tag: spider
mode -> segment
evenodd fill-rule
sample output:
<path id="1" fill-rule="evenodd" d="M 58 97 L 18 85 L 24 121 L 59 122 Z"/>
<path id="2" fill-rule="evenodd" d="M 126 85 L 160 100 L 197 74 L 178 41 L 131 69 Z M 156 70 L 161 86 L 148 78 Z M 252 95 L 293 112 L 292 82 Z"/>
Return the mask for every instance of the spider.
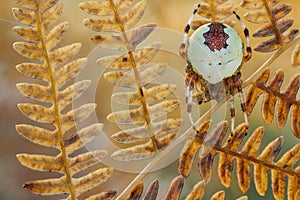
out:
<path id="1" fill-rule="evenodd" d="M 225 86 L 225 95 L 230 97 L 231 129 L 232 133 L 234 129 L 235 115 L 234 99 L 235 89 L 239 94 L 242 111 L 244 115 L 244 119 L 247 126 L 248 126 L 248 121 L 246 111 L 245 99 L 242 91 L 241 74 L 240 70 L 242 65 L 250 59 L 252 55 L 252 51 L 250 46 L 249 31 L 239 16 L 234 10 L 233 13 L 239 21 L 242 27 L 246 41 L 246 49 L 247 55 L 245 52 L 243 41 L 235 29 L 225 23 L 215 22 L 207 23 L 196 29 L 189 39 L 188 38 L 189 31 L 191 27 L 192 19 L 200 7 L 199 3 L 195 8 L 192 15 L 189 19 L 184 31 L 183 41 L 179 50 L 180 56 L 187 61 L 186 74 L 186 98 L 188 115 L 194 129 L 196 130 L 191 114 L 193 101 L 197 101 L 199 104 L 210 101 L 213 99 L 218 101 L 225 97 L 221 89 Z"/>

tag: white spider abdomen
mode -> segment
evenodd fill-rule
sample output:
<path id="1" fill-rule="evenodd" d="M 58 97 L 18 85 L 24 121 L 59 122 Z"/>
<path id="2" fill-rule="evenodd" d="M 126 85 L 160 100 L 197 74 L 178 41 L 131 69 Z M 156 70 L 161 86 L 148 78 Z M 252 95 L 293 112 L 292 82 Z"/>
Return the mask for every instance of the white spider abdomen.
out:
<path id="1" fill-rule="evenodd" d="M 243 62 L 244 56 L 244 52 L 243 43 L 241 38 L 235 30 L 231 27 L 225 24 L 215 22 L 206 24 L 198 28 L 191 36 L 186 50 L 187 54 L 187 58 L 189 63 L 195 72 L 203 77 L 207 81 L 212 84 L 216 84 L 226 78 L 230 77 L 238 71 Z"/>

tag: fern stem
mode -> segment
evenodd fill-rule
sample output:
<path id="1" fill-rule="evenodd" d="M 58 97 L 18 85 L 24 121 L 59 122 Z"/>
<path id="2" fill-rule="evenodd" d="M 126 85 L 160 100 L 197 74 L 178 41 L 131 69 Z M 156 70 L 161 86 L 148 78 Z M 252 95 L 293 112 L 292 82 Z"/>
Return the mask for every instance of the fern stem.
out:
<path id="1" fill-rule="evenodd" d="M 154 134 L 153 133 L 151 123 L 151 121 L 146 99 L 144 95 L 143 87 L 139 75 L 137 68 L 137 67 L 130 44 L 129 39 L 128 39 L 124 25 L 121 20 L 120 16 L 114 3 L 113 0 L 109 0 L 109 1 L 114 13 L 115 19 L 119 25 L 122 35 L 123 39 L 124 39 L 128 54 L 131 62 L 132 68 L 134 72 L 137 88 L 138 88 L 138 92 L 141 98 L 141 100 L 144 116 L 149 132 L 149 135 L 152 142 L 153 146 L 156 152 L 158 149 L 158 145 Z"/>
<path id="2" fill-rule="evenodd" d="M 41 19 L 41 15 L 39 7 L 39 1 L 35 0 L 35 2 L 37 6 L 37 15 L 38 17 L 37 22 L 37 26 L 40 37 L 40 40 L 42 47 L 45 61 L 47 66 L 50 79 L 51 89 L 53 97 L 53 103 L 55 115 L 55 122 L 57 130 L 57 134 L 60 146 L 62 157 L 64 169 L 68 186 L 70 192 L 71 200 L 75 200 L 76 199 L 74 187 L 72 183 L 72 178 L 70 173 L 68 160 L 67 155 L 65 149 L 61 124 L 59 117 L 60 115 L 58 103 L 57 98 L 57 92 L 52 67 L 49 58 L 48 52 L 44 38 L 44 34 L 41 26 L 42 22 Z"/>
<path id="3" fill-rule="evenodd" d="M 286 102 L 290 103 L 292 105 L 300 105 L 300 101 L 295 100 L 297 99 L 291 98 L 290 98 L 277 91 L 272 90 L 271 88 L 268 88 L 263 85 L 257 85 L 256 82 L 252 82 L 251 84 L 255 87 L 260 89 L 266 92 L 267 93 L 273 94 L 274 95 L 279 98 L 284 100 Z"/>
<path id="4" fill-rule="evenodd" d="M 217 151 L 222 152 L 228 155 L 232 155 L 234 157 L 241 158 L 241 159 L 249 161 L 253 163 L 258 164 L 265 166 L 266 166 L 270 169 L 274 170 L 279 171 L 292 176 L 297 176 L 295 177 L 300 178 L 300 174 L 290 170 L 283 167 L 280 167 L 271 163 L 261 160 L 258 159 L 253 157 L 249 157 L 248 155 L 242 154 L 238 152 L 233 151 L 229 149 L 224 148 L 219 146 L 218 146 L 211 147 Z M 203 145 L 203 140 L 202 143 Z"/>
<path id="5" fill-rule="evenodd" d="M 275 20 L 273 15 L 271 7 L 270 8 L 269 4 L 267 0 L 262 1 L 264 2 L 264 5 L 268 14 L 269 18 L 273 28 L 274 28 L 275 35 L 277 39 L 280 43 L 281 47 L 284 47 L 285 45 L 285 43 L 278 28 Z"/>

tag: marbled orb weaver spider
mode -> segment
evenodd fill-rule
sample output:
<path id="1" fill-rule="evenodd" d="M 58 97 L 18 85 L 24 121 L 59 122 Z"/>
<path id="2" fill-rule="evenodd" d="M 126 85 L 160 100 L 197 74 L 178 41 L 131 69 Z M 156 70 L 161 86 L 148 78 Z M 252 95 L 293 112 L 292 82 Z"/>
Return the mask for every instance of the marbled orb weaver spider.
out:
<path id="1" fill-rule="evenodd" d="M 191 115 L 193 101 L 197 101 L 199 104 L 213 100 L 211 99 L 219 100 L 225 97 L 224 94 L 230 97 L 231 132 L 234 131 L 235 114 L 234 99 L 235 89 L 239 93 L 242 111 L 244 114 L 244 120 L 248 127 L 248 121 L 246 111 L 245 99 L 242 91 L 241 74 L 240 70 L 242 65 L 250 59 L 252 55 L 252 51 L 250 45 L 249 32 L 245 25 L 239 16 L 238 16 L 234 10 L 233 13 L 239 21 L 242 27 L 246 41 L 246 56 L 243 42 L 236 30 L 230 26 L 226 24 L 218 22 L 213 22 L 205 24 L 197 28 L 193 33 L 189 39 L 188 36 L 190 30 L 193 17 L 198 11 L 200 4 L 198 4 L 195 8 L 192 15 L 189 19 L 184 31 L 183 41 L 179 51 L 181 56 L 187 61 L 186 74 L 186 98 L 188 115 L 194 129 L 196 128 Z M 225 88 L 222 90 L 219 88 Z"/>

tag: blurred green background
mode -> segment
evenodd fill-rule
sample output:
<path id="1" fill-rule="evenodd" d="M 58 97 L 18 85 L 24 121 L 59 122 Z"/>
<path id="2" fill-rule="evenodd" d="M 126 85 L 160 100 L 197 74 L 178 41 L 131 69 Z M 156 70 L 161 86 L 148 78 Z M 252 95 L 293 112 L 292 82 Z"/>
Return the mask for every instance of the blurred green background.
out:
<path id="1" fill-rule="evenodd" d="M 20 165 L 14 155 L 21 152 L 42 153 L 47 154 L 48 150 L 32 144 L 18 135 L 14 127 L 16 124 L 25 123 L 32 124 L 32 122 L 22 115 L 17 109 L 17 103 L 29 101 L 21 95 L 17 90 L 15 85 L 20 82 L 29 82 L 32 80 L 18 73 L 15 68 L 16 65 L 27 60 L 12 50 L 12 43 L 21 40 L 12 30 L 12 26 L 19 25 L 12 16 L 11 9 L 16 6 L 14 0 L 1 0 L 0 5 L 0 85 L 1 92 L 0 95 L 0 125 L 1 129 L 0 138 L 0 200 L 31 199 L 43 199 L 42 197 L 34 195 L 22 189 L 22 184 L 26 181 L 48 177 L 44 173 L 34 172 Z M 182 32 L 187 20 L 191 13 L 194 4 L 199 1 L 173 0 L 149 0 L 144 16 L 139 24 L 154 22 L 160 27 Z M 78 56 L 87 56 L 95 46 L 90 40 L 96 33 L 84 27 L 82 21 L 88 15 L 79 9 L 78 4 L 83 1 L 77 0 L 64 0 L 64 11 L 62 16 L 59 21 L 66 20 L 70 22 L 70 27 L 63 39 L 62 45 L 74 42 L 80 42 L 83 44 Z M 280 155 L 293 145 L 300 141 L 292 135 L 288 123 L 281 132 L 277 128 L 274 122 L 270 125 L 266 126 L 266 137 L 264 141 L 265 145 L 273 139 L 281 135 L 285 135 L 285 141 L 283 149 Z M 156 178 L 160 178 L 162 186 L 160 191 L 164 191 L 171 179 L 177 175 L 177 162 L 160 171 L 155 172 L 147 176 L 146 183 L 148 183 Z M 135 175 L 121 172 L 116 172 L 111 180 L 102 187 L 109 189 L 118 188 L 119 193 Z M 291 50 L 289 50 L 277 61 L 272 66 L 272 73 L 278 68 L 286 68 L 286 80 L 289 80 L 300 69 L 292 69 L 289 64 Z M 269 58 L 271 54 L 264 54 L 254 53 L 253 59 L 243 69 L 243 76 L 247 77 Z M 250 116 L 251 130 L 263 124 L 260 112 L 260 105 L 255 106 L 254 114 Z M 300 15 L 297 11 L 300 5 L 299 1 L 286 0 L 281 2 L 291 3 L 295 8 L 289 16 L 294 17 L 295 21 L 294 27 L 300 27 Z M 227 199 L 232 199 L 242 195 L 235 181 L 234 180 L 227 194 Z M 208 195 L 212 194 L 218 190 L 223 188 L 220 184 L 216 175 L 212 176 L 212 183 L 209 187 Z M 198 180 L 199 176 L 196 171 L 189 179 L 190 181 L 185 192 Z M 259 199 L 257 194 L 253 187 L 253 180 L 252 182 L 252 189 L 249 193 L 250 199 Z M 259 26 L 246 23 L 251 32 Z M 179 66 L 173 66 L 181 69 L 183 75 L 185 66 L 182 60 Z M 273 199 L 269 192 L 266 197 L 260 199 Z M 238 12 L 242 15 L 246 11 L 240 8 Z M 257 43 L 258 40 L 251 38 L 253 44 Z M 56 197 L 48 198 L 45 199 L 56 199 Z"/>

